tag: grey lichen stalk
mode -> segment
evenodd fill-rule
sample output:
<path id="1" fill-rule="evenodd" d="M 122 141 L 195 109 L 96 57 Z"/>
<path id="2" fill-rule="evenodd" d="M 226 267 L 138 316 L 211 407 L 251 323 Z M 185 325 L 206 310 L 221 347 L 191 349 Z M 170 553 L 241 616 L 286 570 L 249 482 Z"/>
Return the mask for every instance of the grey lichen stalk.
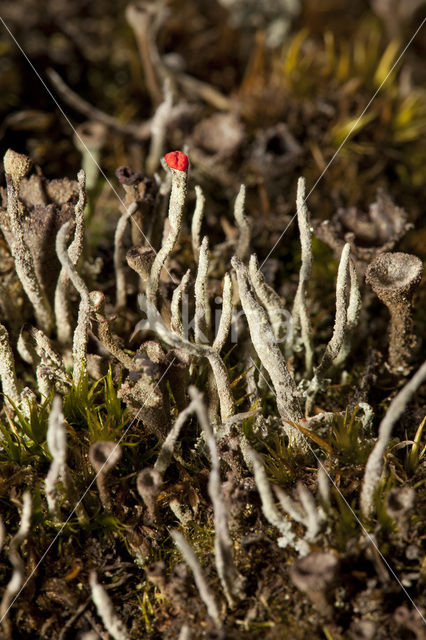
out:
<path id="1" fill-rule="evenodd" d="M 338 270 L 336 286 L 336 307 L 333 334 L 315 371 L 315 376 L 318 380 L 324 375 L 332 364 L 334 359 L 337 357 L 343 345 L 346 333 L 349 285 L 349 270 L 350 246 L 347 242 L 343 248 Z"/>
<path id="2" fill-rule="evenodd" d="M 26 326 L 21 329 L 18 340 L 17 347 L 18 352 L 22 359 L 35 367 L 38 390 L 43 397 L 48 397 L 53 388 L 63 391 L 69 387 L 71 383 L 67 375 L 62 357 L 56 351 L 52 344 L 51 340 L 44 334 L 42 330 L 31 326 Z"/>
<path id="3" fill-rule="evenodd" d="M 73 359 L 73 377 L 76 385 L 87 372 L 87 352 L 88 334 L 90 323 L 90 298 L 87 286 L 79 274 L 67 251 L 67 242 L 71 228 L 71 222 L 67 222 L 62 226 L 57 235 L 56 242 L 56 249 L 58 257 L 68 277 L 80 295 L 81 301 L 80 301 L 77 324 L 73 337 L 73 347 L 72 351 Z"/>
<path id="4" fill-rule="evenodd" d="M 196 344 L 205 343 L 208 341 L 208 333 L 210 328 L 211 316 L 208 295 L 208 269 L 209 265 L 208 250 L 208 238 L 204 237 L 200 248 L 197 273 L 196 277 L 194 290 L 195 294 L 195 317 L 194 336 Z"/>
<path id="5" fill-rule="evenodd" d="M 8 398 L 19 408 L 21 398 L 20 395 L 18 381 L 16 376 L 14 356 L 13 355 L 9 340 L 9 335 L 3 324 L 0 324 L 0 378 L 2 385 L 3 394 Z"/>
<path id="6" fill-rule="evenodd" d="M 283 309 L 283 301 L 273 288 L 268 285 L 259 267 L 257 256 L 254 254 L 250 257 L 249 266 L 249 273 L 251 282 L 256 295 L 266 310 L 277 341 L 281 341 L 283 337 L 283 332 L 285 315 Z M 291 330 L 291 327 L 286 327 L 287 330 Z"/>
<path id="7" fill-rule="evenodd" d="M 235 600 L 241 600 L 244 596 L 243 588 L 244 580 L 237 570 L 233 558 L 233 548 L 231 539 L 229 534 L 227 513 L 220 478 L 220 463 L 214 434 L 208 418 L 207 411 L 199 391 L 194 387 L 189 387 L 189 395 L 194 403 L 194 407 L 200 424 L 203 430 L 206 443 L 209 450 L 211 461 L 211 469 L 208 487 L 209 494 L 213 504 L 215 533 L 215 551 L 216 565 L 226 598 L 230 607 L 235 606 Z"/>
<path id="8" fill-rule="evenodd" d="M 215 349 L 209 345 L 199 344 L 194 344 L 183 337 L 171 332 L 164 322 L 156 308 L 146 300 L 144 296 L 140 294 L 139 299 L 141 308 L 147 315 L 147 321 L 144 320 L 136 326 L 136 329 L 149 327 L 152 330 L 156 332 L 161 340 L 171 347 L 181 350 L 192 356 L 199 358 L 207 358 L 212 369 L 215 380 L 220 402 L 220 411 L 222 423 L 224 422 L 234 414 L 234 401 L 232 395 L 228 373 L 225 365 L 222 359 Z"/>
<path id="9" fill-rule="evenodd" d="M 245 210 L 246 188 L 244 184 L 242 184 L 235 201 L 234 210 L 234 215 L 238 230 L 237 244 L 235 252 L 238 258 L 242 260 L 246 258 L 249 252 L 251 239 L 251 229 L 245 214 Z"/>
<path id="10" fill-rule="evenodd" d="M 327 344 L 324 352 L 318 365 L 314 370 L 314 375 L 308 386 L 306 394 L 307 398 L 307 411 L 309 412 L 313 405 L 315 396 L 321 387 L 325 376 L 332 365 L 334 360 L 338 357 L 348 338 L 348 313 L 350 277 L 350 271 L 349 267 L 350 259 L 350 246 L 347 242 L 343 248 L 339 264 L 336 285 L 336 305 L 335 318 L 332 336 Z M 351 329 L 353 330 L 359 309 L 356 308 L 357 304 L 356 295 L 355 291 L 352 301 L 354 305 L 349 318 L 351 322 Z"/>
<path id="11" fill-rule="evenodd" d="M 114 335 L 111 329 L 110 324 L 105 314 L 105 298 L 103 293 L 99 291 L 93 291 L 89 293 L 91 309 L 98 326 L 98 332 L 99 338 L 104 347 L 125 367 L 130 370 L 134 368 L 135 364 L 133 358 L 123 351 L 118 340 Z"/>
<path id="12" fill-rule="evenodd" d="M 201 186 L 195 185 L 196 202 L 191 224 L 191 230 L 192 248 L 196 262 L 198 262 L 201 243 L 201 229 L 204 216 L 205 203 L 205 199 Z"/>
<path id="13" fill-rule="evenodd" d="M 170 534 L 175 544 L 183 556 L 185 561 L 189 566 L 193 573 L 195 582 L 201 598 L 206 606 L 209 615 L 218 630 L 222 625 L 221 617 L 213 594 L 208 585 L 203 571 L 199 562 L 192 548 L 183 535 L 178 530 L 172 530 Z"/>
<path id="14" fill-rule="evenodd" d="M 359 287 L 358 278 L 354 261 L 350 257 L 349 264 L 350 288 L 347 310 L 346 329 L 345 327 L 343 342 L 342 346 L 338 355 L 333 361 L 333 365 L 335 368 L 344 364 L 351 350 L 351 341 L 355 330 L 358 324 L 362 306 L 362 299 L 361 292 Z"/>
<path id="15" fill-rule="evenodd" d="M 275 492 L 284 511 L 297 522 L 303 525 L 306 529 L 305 539 L 308 543 L 314 541 L 321 529 L 322 523 L 326 518 L 322 509 L 316 505 L 313 495 L 303 483 L 299 482 L 297 486 L 297 491 L 300 502 L 299 505 L 278 486 L 274 487 Z"/>
<path id="16" fill-rule="evenodd" d="M 9 619 L 9 613 L 15 597 L 20 591 L 25 579 L 25 568 L 24 563 L 19 553 L 19 548 L 29 535 L 31 526 L 32 510 L 32 499 L 29 492 L 24 492 L 22 497 L 23 501 L 20 527 L 15 535 L 11 539 L 9 547 L 9 559 L 13 569 L 12 575 L 4 591 L 0 605 L 0 620 L 7 638 L 12 638 L 12 630 L 11 623 Z"/>
<path id="17" fill-rule="evenodd" d="M 312 245 L 312 234 L 313 230 L 310 224 L 308 211 L 305 198 L 305 181 L 302 177 L 298 179 L 296 204 L 297 210 L 297 216 L 301 245 L 301 256 L 302 262 L 299 274 L 299 279 L 298 286 L 293 305 L 292 318 L 293 323 L 291 329 L 288 333 L 286 356 L 290 357 L 294 349 L 295 341 L 295 334 L 300 328 L 302 341 L 305 353 L 305 376 L 308 377 L 312 374 L 313 360 L 312 329 L 308 309 L 306 297 L 306 289 L 311 278 L 313 262 Z"/>
<path id="18" fill-rule="evenodd" d="M 186 297 L 189 286 L 191 271 L 189 268 L 173 292 L 171 304 L 171 330 L 182 336 L 184 333 L 184 329 L 182 321 L 182 313 L 181 309 L 182 303 L 187 305 L 187 301 Z"/>
<path id="19" fill-rule="evenodd" d="M 70 307 L 70 294 L 71 280 L 65 267 L 62 267 L 58 280 L 55 292 L 54 306 L 56 323 L 57 337 L 60 344 L 66 346 L 71 343 L 73 332 L 72 315 Z M 82 169 L 77 176 L 79 192 L 79 197 L 74 209 L 75 219 L 74 237 L 68 248 L 68 253 L 69 259 L 72 265 L 76 266 L 82 254 L 84 245 L 84 239 L 85 221 L 84 214 L 86 202 L 86 177 L 85 173 Z"/>
<path id="20" fill-rule="evenodd" d="M 130 636 L 128 634 L 124 624 L 115 612 L 112 602 L 103 586 L 99 583 L 97 575 L 95 571 L 91 571 L 89 581 L 93 601 L 95 605 L 99 616 L 108 632 L 114 640 L 130 640 Z"/>
<path id="21" fill-rule="evenodd" d="M 150 274 L 146 292 L 147 298 L 150 303 L 156 305 L 158 295 L 161 272 L 169 255 L 175 246 L 182 228 L 183 216 L 187 190 L 187 171 L 183 171 L 175 169 L 170 169 L 172 180 L 172 186 L 170 195 L 168 215 L 169 230 L 158 253 L 155 257 Z"/>
<path id="22" fill-rule="evenodd" d="M 222 309 L 218 329 L 213 344 L 213 348 L 219 353 L 222 351 L 231 329 L 233 310 L 233 290 L 232 281 L 230 276 L 227 272 L 224 277 L 222 299 Z"/>
<path id="23" fill-rule="evenodd" d="M 262 364 L 270 376 L 275 391 L 279 413 L 283 419 L 283 430 L 288 436 L 291 445 L 301 453 L 306 454 L 308 450 L 305 438 L 298 429 L 287 422 L 300 422 L 303 418 L 302 402 L 297 390 L 295 382 L 288 369 L 283 355 L 276 342 L 272 328 L 265 310 L 256 299 L 252 291 L 250 278 L 247 269 L 238 258 L 234 257 L 232 261 L 232 265 L 236 271 L 241 302 L 249 326 L 252 343 Z"/>
<path id="24" fill-rule="evenodd" d="M 411 398 L 416 391 L 426 379 L 426 360 L 408 383 L 403 387 L 391 402 L 385 416 L 381 422 L 379 428 L 379 434 L 375 445 L 368 459 L 364 474 L 360 500 L 362 514 L 366 518 L 370 518 L 374 510 L 374 502 L 376 493 L 379 483 L 383 468 L 385 450 L 390 440 L 393 428 L 395 424 L 402 414 Z"/>
<path id="25" fill-rule="evenodd" d="M 117 224 L 114 239 L 114 265 L 116 281 L 116 308 L 120 309 L 125 307 L 127 298 L 126 281 L 126 271 L 124 267 L 126 252 L 124 245 L 124 237 L 127 226 L 132 216 L 138 208 L 138 204 L 134 201 L 120 218 Z"/>
<path id="26" fill-rule="evenodd" d="M 241 450 L 245 461 L 249 469 L 253 472 L 257 489 L 262 503 L 262 510 L 265 517 L 268 522 L 278 529 L 281 535 L 278 541 L 280 547 L 294 546 L 297 542 L 297 537 L 293 531 L 291 524 L 279 511 L 274 501 L 272 489 L 267 477 L 263 463 L 259 455 L 249 444 L 246 438 L 243 435 L 240 439 Z"/>
<path id="27" fill-rule="evenodd" d="M 189 405 L 179 413 L 179 414 L 162 445 L 160 452 L 156 461 L 154 467 L 160 474 L 164 475 L 171 462 L 177 440 L 178 440 L 181 430 L 187 420 L 195 411 L 195 402 L 191 401 Z"/>
<path id="28" fill-rule="evenodd" d="M 54 325 L 53 311 L 41 284 L 37 277 L 31 252 L 25 241 L 21 210 L 18 195 L 19 186 L 21 180 L 30 168 L 25 164 L 22 170 L 22 162 L 18 162 L 20 155 L 10 150 L 4 156 L 4 165 L 6 174 L 7 194 L 7 210 L 11 233 L 11 249 L 15 264 L 15 270 L 29 299 L 33 306 L 37 322 L 41 329 L 48 335 L 53 331 Z"/>

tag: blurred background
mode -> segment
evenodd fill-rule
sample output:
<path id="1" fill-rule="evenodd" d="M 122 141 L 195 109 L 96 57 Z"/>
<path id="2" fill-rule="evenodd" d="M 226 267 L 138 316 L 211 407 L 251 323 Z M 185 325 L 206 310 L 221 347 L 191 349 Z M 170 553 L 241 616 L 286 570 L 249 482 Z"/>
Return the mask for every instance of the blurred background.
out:
<path id="1" fill-rule="evenodd" d="M 384 188 L 398 206 L 405 209 L 418 230 L 407 235 L 404 248 L 420 254 L 426 245 L 426 232 L 421 222 L 426 166 L 425 28 L 421 29 L 393 71 L 391 67 L 426 15 L 426 2 L 419 0 L 262 0 L 160 0 L 130 5 L 120 0 L 45 0 L 3 0 L 1 4 L 0 43 L 0 142 L 2 155 L 8 147 L 29 154 L 47 177 L 75 176 L 84 161 L 72 128 L 77 128 L 94 152 L 105 175 L 117 189 L 116 169 L 119 165 L 129 165 L 136 171 L 148 174 L 158 167 L 146 166 L 150 145 L 150 119 L 163 99 L 166 80 L 173 96 L 165 143 L 166 150 L 187 146 L 192 164 L 192 179 L 204 187 L 208 203 L 208 223 L 213 230 L 221 219 L 222 228 L 241 181 L 248 185 L 248 213 L 254 218 L 257 248 L 264 254 L 277 238 L 293 214 L 297 177 L 304 174 L 309 191 L 354 125 L 355 129 L 310 196 L 308 205 L 318 219 L 332 216 L 339 207 L 357 206 L 363 212 L 374 201 L 378 187 Z M 103 175 L 94 175 L 98 207 L 118 206 Z M 386 78 L 375 99 L 357 124 L 356 119 Z"/>

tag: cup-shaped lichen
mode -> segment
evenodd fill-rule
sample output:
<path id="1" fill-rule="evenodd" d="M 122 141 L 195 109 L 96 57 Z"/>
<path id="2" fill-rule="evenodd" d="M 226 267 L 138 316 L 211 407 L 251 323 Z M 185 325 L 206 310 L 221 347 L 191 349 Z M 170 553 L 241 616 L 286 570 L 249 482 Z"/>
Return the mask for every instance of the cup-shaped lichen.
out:
<path id="1" fill-rule="evenodd" d="M 423 269 L 422 261 L 414 255 L 399 252 L 395 253 L 382 253 L 373 260 L 368 267 L 366 274 L 366 279 L 378 297 L 388 308 L 391 316 L 389 346 L 389 363 L 392 371 L 405 373 L 409 371 L 413 353 L 417 344 L 417 339 L 413 331 L 412 304 L 414 293 L 421 280 Z"/>
<path id="2" fill-rule="evenodd" d="M 148 515 L 148 519 L 153 522 L 157 519 L 157 498 L 161 490 L 162 484 L 162 475 L 154 468 L 146 467 L 137 475 L 137 489 L 147 508 Z"/>
<path id="3" fill-rule="evenodd" d="M 111 510 L 112 506 L 111 497 L 107 488 L 106 481 L 106 477 L 109 472 L 120 460 L 122 453 L 120 445 L 110 441 L 98 441 L 91 445 L 89 452 L 89 459 L 96 472 L 96 480 L 101 501 L 105 509 Z"/>

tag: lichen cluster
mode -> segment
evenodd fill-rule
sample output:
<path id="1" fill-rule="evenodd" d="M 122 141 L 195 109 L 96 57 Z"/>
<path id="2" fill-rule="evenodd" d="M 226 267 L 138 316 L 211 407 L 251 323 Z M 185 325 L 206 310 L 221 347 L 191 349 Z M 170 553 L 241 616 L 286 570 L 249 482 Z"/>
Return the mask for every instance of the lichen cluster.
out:
<path id="1" fill-rule="evenodd" d="M 423 636 L 426 606 L 424 595 L 424 445 L 426 364 L 421 349 L 422 262 L 403 241 L 419 214 L 401 207 L 390 176 L 400 175 L 402 196 L 415 198 L 421 161 L 422 89 L 393 70 L 372 110 L 355 123 L 354 112 L 369 91 L 375 91 L 391 69 L 399 50 L 395 38 L 381 48 L 382 29 L 403 37 L 415 13 L 394 2 L 401 29 L 396 34 L 383 3 L 375 2 L 354 43 L 336 42 L 328 31 L 322 42 L 298 27 L 318 9 L 283 0 L 260 3 L 224 0 L 210 8 L 206 18 L 191 0 L 183 1 L 176 19 L 176 3 L 135 3 L 123 11 L 132 48 L 138 47 L 149 109 L 144 121 L 124 122 L 75 93 L 52 68 L 47 72 L 58 97 L 89 120 L 76 127 L 74 141 L 81 167 L 67 177 L 47 178 L 39 155 L 6 150 L 0 204 L 0 385 L 0 636 L 7 638 L 83 639 L 314 638 L 365 640 Z M 196 78 L 166 47 L 175 31 L 188 32 L 193 17 L 200 24 L 199 59 L 193 55 L 192 70 L 210 55 L 203 38 L 216 44 L 220 61 L 234 36 L 247 68 L 232 94 L 215 86 L 207 73 Z M 312 163 L 322 171 L 351 128 L 355 127 L 339 162 L 327 169 L 325 191 L 317 190 Z M 73 35 L 82 51 L 90 51 L 85 29 Z M 57 3 L 56 18 L 79 9 Z M 217 30 L 203 32 L 204 19 L 213 20 Z M 193 42 L 180 46 L 193 54 Z M 372 160 L 367 172 L 363 153 Z"/>

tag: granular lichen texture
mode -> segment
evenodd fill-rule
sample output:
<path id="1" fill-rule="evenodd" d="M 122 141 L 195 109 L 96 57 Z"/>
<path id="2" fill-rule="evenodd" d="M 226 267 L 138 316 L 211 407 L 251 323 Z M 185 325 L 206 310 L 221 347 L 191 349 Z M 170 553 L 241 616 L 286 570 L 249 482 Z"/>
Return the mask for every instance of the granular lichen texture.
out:
<path id="1" fill-rule="evenodd" d="M 424 637 L 426 603 L 423 560 L 426 408 L 424 249 L 426 234 L 421 206 L 424 189 L 425 89 L 420 85 L 424 64 L 418 3 L 340 2 L 320 6 L 312 0 L 240 0 L 122 3 L 3 0 L 0 25 L 1 68 L 0 131 L 3 161 L 0 188 L 0 638 L 54 640 L 166 640 L 231 639 L 394 640 Z"/>

